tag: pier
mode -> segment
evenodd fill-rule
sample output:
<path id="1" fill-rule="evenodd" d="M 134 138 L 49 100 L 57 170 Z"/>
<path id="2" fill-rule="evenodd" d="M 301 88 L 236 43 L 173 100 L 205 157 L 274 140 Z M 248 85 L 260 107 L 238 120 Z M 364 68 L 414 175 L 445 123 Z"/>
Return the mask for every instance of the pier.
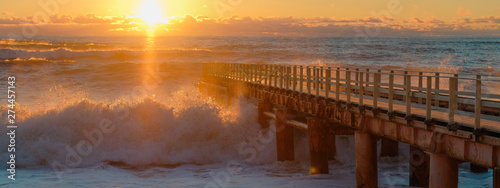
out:
<path id="1" fill-rule="evenodd" d="M 491 92 L 493 87 L 500 87 L 500 76 L 476 75 L 453 73 L 382 69 L 372 69 L 365 67 L 346 67 L 258 64 L 214 63 L 204 63 L 202 79 L 199 84 L 200 90 L 226 103 L 233 97 L 241 94 L 258 101 L 258 120 L 263 130 L 269 128 L 269 119 L 276 119 L 277 161 L 294 161 L 294 129 L 307 131 L 309 136 L 309 147 L 311 174 L 329 174 L 328 160 L 335 157 L 335 135 L 354 135 L 355 143 L 356 181 L 357 187 L 378 187 L 377 167 L 377 141 L 381 140 L 381 156 L 398 156 L 398 142 L 402 142 L 410 145 L 410 186 L 431 187 L 458 187 L 458 165 L 462 162 L 471 163 L 471 172 L 483 172 L 493 168 L 493 187 L 500 187 L 500 94 Z"/>

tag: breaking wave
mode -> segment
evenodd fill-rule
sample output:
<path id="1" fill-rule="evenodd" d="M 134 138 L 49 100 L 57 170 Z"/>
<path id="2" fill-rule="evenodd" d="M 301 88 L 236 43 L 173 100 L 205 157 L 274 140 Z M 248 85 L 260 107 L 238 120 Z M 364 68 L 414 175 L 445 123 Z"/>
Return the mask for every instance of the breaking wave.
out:
<path id="1" fill-rule="evenodd" d="M 195 92 L 179 91 L 161 100 L 149 97 L 138 100 L 128 100 L 124 99 L 105 102 L 97 102 L 86 99 L 76 100 L 52 109 L 41 109 L 30 111 L 21 107 L 17 111 L 17 138 L 16 155 L 17 165 L 22 168 L 41 167 L 49 167 L 55 164 L 60 164 L 70 167 L 77 167 L 95 165 L 104 162 L 116 162 L 132 166 L 148 165 L 197 164 L 207 164 L 249 158 L 248 153 L 238 152 L 239 145 L 245 142 L 247 137 L 258 134 L 259 126 L 256 121 L 256 107 L 243 100 L 238 100 L 232 105 L 228 107 L 218 106 L 209 99 L 203 99 Z M 268 149 L 260 153 L 253 163 L 274 162 L 274 157 L 271 157 L 273 144 L 269 144 Z M 6 122 L 1 122 L 0 133 L 6 134 Z M 1 137 L 0 144 L 7 145 L 9 140 L 5 137 Z M 7 106 L 2 106 L 2 115 L 5 116 Z M 7 155 L 6 148 L 0 154 Z"/>

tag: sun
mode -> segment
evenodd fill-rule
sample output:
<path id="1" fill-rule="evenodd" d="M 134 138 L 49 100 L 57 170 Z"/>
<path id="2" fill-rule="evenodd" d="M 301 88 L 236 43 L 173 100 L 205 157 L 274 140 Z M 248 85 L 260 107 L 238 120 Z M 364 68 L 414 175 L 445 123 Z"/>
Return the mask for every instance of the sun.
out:
<path id="1" fill-rule="evenodd" d="M 139 13 L 138 17 L 145 21 L 148 25 L 152 25 L 158 22 L 162 17 L 162 11 L 159 4 L 154 0 L 147 0 L 142 6 Z"/>

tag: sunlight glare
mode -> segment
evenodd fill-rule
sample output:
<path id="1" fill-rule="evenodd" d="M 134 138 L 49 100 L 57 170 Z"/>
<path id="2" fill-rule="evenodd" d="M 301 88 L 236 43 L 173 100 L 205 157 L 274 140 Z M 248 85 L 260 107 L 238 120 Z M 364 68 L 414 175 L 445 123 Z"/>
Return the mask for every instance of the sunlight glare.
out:
<path id="1" fill-rule="evenodd" d="M 147 24 L 152 25 L 158 22 L 162 17 L 162 11 L 159 4 L 154 0 L 147 0 L 145 4 L 143 4 L 140 10 L 138 17 L 145 21 Z"/>

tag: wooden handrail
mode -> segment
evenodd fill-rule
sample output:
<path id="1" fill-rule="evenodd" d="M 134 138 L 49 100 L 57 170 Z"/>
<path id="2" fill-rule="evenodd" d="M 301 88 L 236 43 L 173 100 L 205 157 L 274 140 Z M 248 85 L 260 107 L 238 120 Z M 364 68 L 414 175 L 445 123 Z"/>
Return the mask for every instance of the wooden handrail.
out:
<path id="1" fill-rule="evenodd" d="M 500 95 L 493 93 L 484 93 L 481 88 L 485 81 L 492 82 L 498 81 L 485 79 L 486 76 L 478 75 L 474 78 L 467 78 L 455 73 L 427 72 L 423 71 L 407 71 L 403 70 L 403 74 L 395 73 L 400 70 L 375 70 L 346 67 L 309 66 L 295 65 L 215 63 L 205 63 L 203 67 L 203 76 L 246 82 L 285 89 L 327 98 L 334 97 L 335 101 L 345 100 L 346 104 L 356 103 L 360 106 L 369 105 L 375 110 L 380 107 L 378 102 L 384 98 L 387 99 L 388 113 L 394 113 L 394 102 L 404 100 L 406 117 L 411 118 L 412 114 L 412 108 L 418 104 L 423 104 L 426 111 L 425 118 L 428 122 L 432 121 L 432 102 L 437 108 L 447 104 L 449 115 L 447 120 L 450 125 L 456 124 L 455 115 L 459 104 L 473 106 L 473 110 L 469 110 L 474 118 L 474 130 L 482 129 L 481 120 L 484 109 L 497 109 L 500 113 Z M 475 91 L 459 89 L 459 82 L 473 80 L 475 84 Z M 365 104 L 366 96 L 372 97 L 373 104 Z M 448 84 L 442 89 L 443 81 Z M 352 97 L 357 97 L 357 101 L 352 101 Z M 329 94 L 335 92 L 335 97 Z M 341 94 L 346 97 L 341 99 Z"/>

